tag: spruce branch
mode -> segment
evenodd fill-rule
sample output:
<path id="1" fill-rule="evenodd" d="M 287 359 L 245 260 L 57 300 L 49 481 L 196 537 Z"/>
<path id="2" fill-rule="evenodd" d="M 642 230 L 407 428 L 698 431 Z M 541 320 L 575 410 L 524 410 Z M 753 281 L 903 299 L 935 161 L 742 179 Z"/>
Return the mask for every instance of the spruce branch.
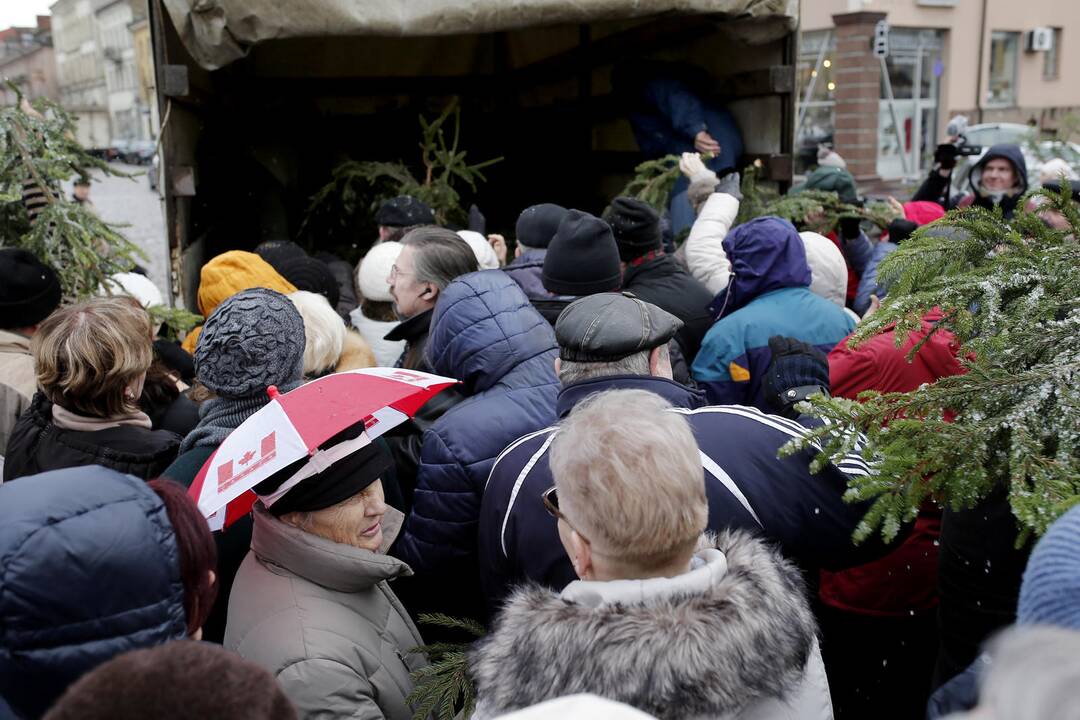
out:
<path id="1" fill-rule="evenodd" d="M 850 341 L 851 347 L 894 327 L 898 346 L 922 325 L 925 314 L 936 306 L 945 312 L 931 332 L 950 331 L 966 374 L 943 378 L 907 393 L 863 393 L 858 400 L 811 398 L 802 408 L 827 423 L 782 450 L 785 455 L 807 445 L 822 449 L 814 461 L 816 468 L 850 448 L 844 436 L 858 430 L 868 438 L 862 456 L 875 462 L 876 473 L 850 480 L 847 499 L 874 501 L 855 535 L 859 540 L 876 531 L 890 538 L 928 499 L 951 509 L 971 508 L 996 488 L 1007 488 L 1012 509 L 1022 533 L 1039 535 L 1062 513 L 1080 501 L 1080 303 L 1075 289 L 1080 286 L 1080 219 L 1067 186 L 1061 192 L 1035 191 L 1043 204 L 1034 211 L 1021 210 L 1008 222 L 996 211 L 973 208 L 952 211 L 934 225 L 963 231 L 939 236 L 922 227 L 881 263 L 878 273 L 890 289 L 881 310 L 861 323 Z M 1059 212 L 1070 224 L 1064 232 L 1050 229 L 1038 216 L 1045 211 Z"/>
<path id="2" fill-rule="evenodd" d="M 451 720 L 460 712 L 462 717 L 470 717 L 475 706 L 475 687 L 468 671 L 468 655 L 469 643 L 430 643 L 410 650 L 410 654 L 423 653 L 430 663 L 411 674 L 415 686 L 406 701 L 414 709 L 413 720 L 425 720 L 433 716 L 439 720 Z M 477 638 L 486 635 L 486 629 L 475 621 L 467 618 L 459 619 L 440 613 L 430 614 L 421 614 L 418 619 L 419 624 L 460 631 Z"/>
<path id="3" fill-rule="evenodd" d="M 132 269 L 136 259 L 146 255 L 118 231 L 119 226 L 107 224 L 81 205 L 65 198 L 59 191 L 60 183 L 77 174 L 86 175 L 92 168 L 111 175 L 126 176 L 91 155 L 74 140 L 74 119 L 55 103 L 42 99 L 35 102 L 31 111 L 24 111 L 22 104 L 0 110 L 0 245 L 25 248 L 54 269 L 60 280 L 65 301 L 74 301 L 96 294 L 110 275 Z M 46 201 L 33 223 L 22 201 L 23 185 L 33 185 L 40 189 Z"/>

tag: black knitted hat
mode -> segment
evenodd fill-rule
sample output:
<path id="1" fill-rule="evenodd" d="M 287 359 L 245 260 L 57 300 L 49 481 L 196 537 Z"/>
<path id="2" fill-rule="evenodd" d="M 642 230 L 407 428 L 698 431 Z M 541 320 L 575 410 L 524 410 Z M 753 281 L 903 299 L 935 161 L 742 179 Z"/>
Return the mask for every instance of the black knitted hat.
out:
<path id="1" fill-rule="evenodd" d="M 542 283 L 549 292 L 562 295 L 581 296 L 617 290 L 621 282 L 621 271 L 618 250 L 610 228 L 606 222 L 587 213 L 576 210 L 569 210 L 561 222 L 548 247 L 543 266 Z"/>
<path id="2" fill-rule="evenodd" d="M 376 214 L 377 225 L 393 227 L 404 227 L 435 224 L 436 220 L 432 209 L 425 203 L 411 196 L 404 195 L 393 198 L 383 203 Z"/>
<path id="3" fill-rule="evenodd" d="M 604 219 L 609 223 L 618 248 L 620 259 L 626 263 L 651 251 L 662 249 L 662 241 L 659 215 L 649 204 L 641 200 L 629 197 L 617 197 L 604 214 Z"/>
<path id="4" fill-rule="evenodd" d="M 307 253 L 303 248 L 294 242 L 285 240 L 262 241 L 253 251 L 274 268 L 278 269 L 279 265 L 287 260 L 306 257 Z"/>
<path id="5" fill-rule="evenodd" d="M 60 305 L 62 293 L 58 277 L 50 267 L 42 263 L 33 253 L 21 248 L 2 248 L 0 252 L 0 328 L 9 329 L 30 327 L 42 321 Z"/>
<path id="6" fill-rule="evenodd" d="M 544 203 L 527 207 L 519 216 L 516 225 L 516 239 L 519 244 L 533 249 L 547 249 L 567 210 L 561 206 L 549 203 Z"/>
<path id="7" fill-rule="evenodd" d="M 331 307 L 336 307 L 340 297 L 340 288 L 331 270 L 324 262 L 308 256 L 287 258 L 278 264 L 271 263 L 278 272 L 299 290 L 303 290 L 320 294 L 327 298 Z"/>

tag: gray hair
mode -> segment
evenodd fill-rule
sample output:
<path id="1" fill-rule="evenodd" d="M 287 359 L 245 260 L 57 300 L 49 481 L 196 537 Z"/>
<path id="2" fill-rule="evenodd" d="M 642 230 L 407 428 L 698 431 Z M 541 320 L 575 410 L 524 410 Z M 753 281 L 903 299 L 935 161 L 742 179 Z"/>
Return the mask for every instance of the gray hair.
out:
<path id="1" fill-rule="evenodd" d="M 590 379 L 622 375 L 632 375 L 647 376 L 651 375 L 650 364 L 650 358 L 651 350 L 643 350 L 616 361 L 606 362 L 581 362 L 560 360 L 559 382 L 564 386 Z M 660 346 L 661 354 L 661 361 L 669 358 L 667 345 Z"/>
<path id="2" fill-rule="evenodd" d="M 476 257 L 470 246 L 456 232 L 436 226 L 420 226 L 408 232 L 400 241 L 405 246 L 412 246 L 415 250 L 414 264 L 416 282 L 434 284 L 441 291 L 455 279 L 462 275 L 477 271 L 479 267 Z"/>
<path id="3" fill-rule="evenodd" d="M 598 393 L 576 406 L 562 422 L 549 450 L 549 465 L 567 521 L 593 545 L 597 552 L 621 562 L 625 567 L 640 569 L 661 567 L 692 548 L 706 527 L 708 506 L 699 449 L 686 417 L 669 411 L 670 405 L 658 395 L 640 390 L 614 390 Z"/>
<path id="4" fill-rule="evenodd" d="M 1074 717 L 1080 698 L 1080 632 L 1051 626 L 1018 626 L 1005 631 L 992 642 L 989 650 L 992 661 L 982 680 L 977 717 L 999 720 L 1067 720 Z"/>

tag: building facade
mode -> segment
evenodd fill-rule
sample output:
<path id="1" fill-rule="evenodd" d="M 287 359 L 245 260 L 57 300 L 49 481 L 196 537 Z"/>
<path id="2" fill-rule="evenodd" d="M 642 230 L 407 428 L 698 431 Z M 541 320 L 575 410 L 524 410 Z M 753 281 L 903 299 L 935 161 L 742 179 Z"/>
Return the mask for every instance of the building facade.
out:
<path id="1" fill-rule="evenodd" d="M 799 165 L 806 167 L 818 142 L 832 142 L 858 178 L 917 176 L 924 172 L 951 116 L 963 114 L 972 124 L 1002 122 L 1027 124 L 1050 136 L 1080 109 L 1080 85 L 1070 70 L 1080 58 L 1080 2 L 1050 0 L 882 0 L 802 0 L 799 67 L 801 90 L 798 126 Z M 879 21 L 888 23 L 887 56 L 882 59 L 873 50 Z"/>
<path id="2" fill-rule="evenodd" d="M 30 100 L 45 97 L 57 100 L 59 95 L 54 54 L 52 44 L 49 16 L 38 16 L 36 27 L 30 28 L 15 27 L 0 31 L 0 77 L 7 81 L 0 88 L 0 105 L 14 104 L 20 94 Z M 18 91 L 10 87 L 7 83 L 14 85 Z"/>
<path id="3" fill-rule="evenodd" d="M 146 14 L 142 4 L 137 5 L 131 0 L 93 0 L 95 18 L 99 33 L 107 92 L 107 102 L 113 138 L 121 140 L 141 140 L 147 138 L 147 124 L 143 112 L 147 107 L 140 97 L 139 73 L 136 64 L 136 55 L 130 25 L 137 20 L 136 13 Z"/>
<path id="4" fill-rule="evenodd" d="M 51 6 L 53 41 L 59 89 L 60 103 L 77 119 L 77 139 L 85 147 L 93 149 L 107 148 L 112 138 L 103 50 L 100 40 L 94 9 L 90 0 L 59 0 Z"/>

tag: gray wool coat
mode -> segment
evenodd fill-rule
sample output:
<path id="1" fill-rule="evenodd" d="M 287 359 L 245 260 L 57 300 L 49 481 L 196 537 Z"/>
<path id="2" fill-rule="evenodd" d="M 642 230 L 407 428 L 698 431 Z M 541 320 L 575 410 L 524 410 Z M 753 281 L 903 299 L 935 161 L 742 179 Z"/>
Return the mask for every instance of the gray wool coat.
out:
<path id="1" fill-rule="evenodd" d="M 726 531 L 716 538 L 713 547 L 700 548 L 690 572 L 673 578 L 571 583 L 559 594 L 536 586 L 521 588 L 507 601 L 490 634 L 476 643 L 469 659 L 477 690 L 476 718 L 490 718 L 566 694 L 591 693 L 635 707 L 661 719 L 714 718 L 746 720 L 832 720 L 829 690 L 816 637 L 816 628 L 800 573 L 769 546 L 741 531 Z"/>
<path id="2" fill-rule="evenodd" d="M 427 664 L 422 655 L 408 652 L 424 643 L 415 626 L 387 583 L 391 579 L 412 574 L 408 566 L 394 557 L 328 541 L 281 522 L 256 505 L 251 551 L 241 566 L 231 591 L 224 646 L 269 669 L 295 706 L 300 718 L 335 718 L 411 720 L 412 711 L 405 700 L 414 687 L 409 673 Z M 389 546 L 400 527 L 402 516 L 392 509 L 384 518 L 384 545 Z"/>

